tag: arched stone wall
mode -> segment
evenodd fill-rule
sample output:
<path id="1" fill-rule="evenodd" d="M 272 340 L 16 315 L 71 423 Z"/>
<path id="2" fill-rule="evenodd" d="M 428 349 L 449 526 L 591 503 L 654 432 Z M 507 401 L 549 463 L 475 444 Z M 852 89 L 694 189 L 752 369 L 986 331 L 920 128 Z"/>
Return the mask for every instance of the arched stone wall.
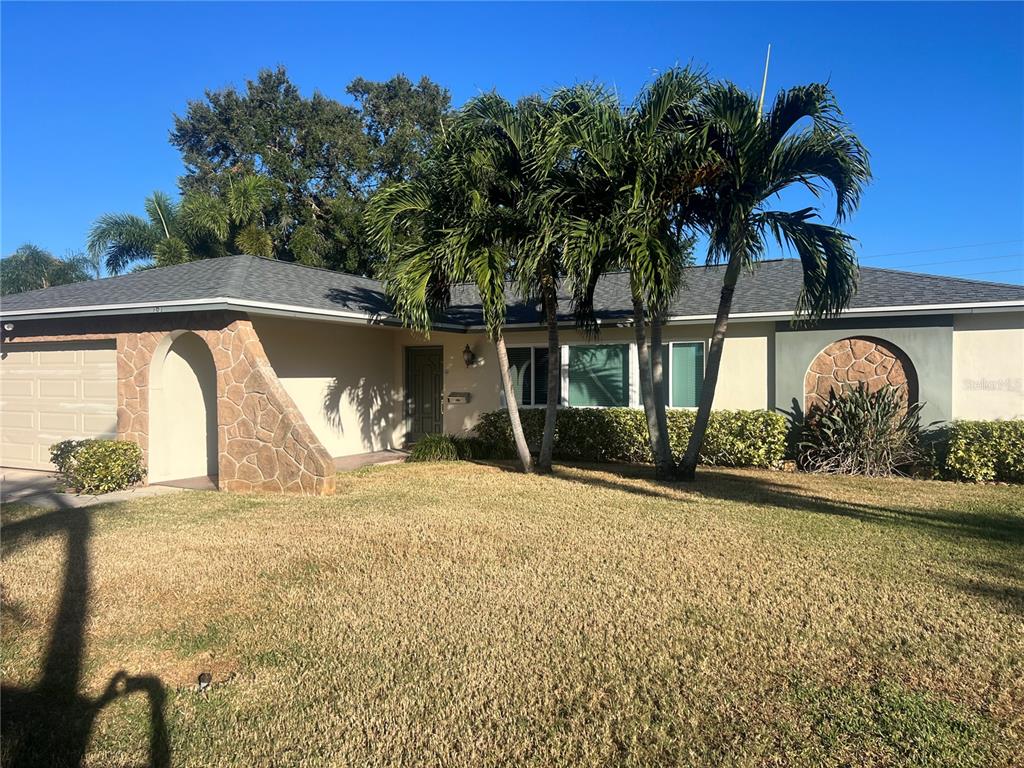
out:
<path id="1" fill-rule="evenodd" d="M 844 385 L 865 382 L 869 390 L 873 392 L 887 385 L 897 388 L 902 394 L 905 403 L 916 402 L 918 398 L 918 385 L 916 371 L 908 356 L 898 346 L 879 338 L 863 336 L 842 339 L 829 345 L 814 358 L 805 376 L 804 389 L 804 411 L 826 402 L 831 391 L 841 391 Z"/>
<path id="2" fill-rule="evenodd" d="M 315 435 L 277 377 L 249 317 L 241 314 L 213 312 L 184 315 L 127 316 L 95 319 L 87 332 L 80 331 L 78 322 L 62 321 L 43 323 L 25 322 L 20 342 L 113 339 L 117 341 L 118 437 L 139 443 L 148 467 L 151 430 L 151 387 L 155 367 L 159 373 L 161 356 L 183 332 L 190 331 L 203 340 L 212 354 L 216 375 L 218 482 L 220 489 L 239 492 L 276 491 L 316 495 L 333 493 L 335 485 L 335 470 L 332 458 Z"/>

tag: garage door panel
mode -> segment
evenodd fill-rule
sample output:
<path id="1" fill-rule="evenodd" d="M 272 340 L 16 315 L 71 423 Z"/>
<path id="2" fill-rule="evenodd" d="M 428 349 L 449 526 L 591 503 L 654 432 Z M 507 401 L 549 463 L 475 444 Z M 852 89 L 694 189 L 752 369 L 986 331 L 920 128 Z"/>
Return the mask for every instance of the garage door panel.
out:
<path id="1" fill-rule="evenodd" d="M 104 400 L 116 392 L 116 386 L 111 378 L 106 380 L 84 380 L 82 384 L 83 398 L 87 401 L 91 401 Z"/>
<path id="2" fill-rule="evenodd" d="M 5 345 L 4 358 L 0 364 L 0 465 L 50 470 L 49 447 L 60 440 L 116 436 L 116 353 L 111 343 L 103 348 L 93 344 L 88 348 L 65 345 Z"/>
<path id="3" fill-rule="evenodd" d="M 77 382 L 73 380 L 40 378 L 38 382 L 39 398 L 64 399 L 71 398 L 73 399 L 78 397 L 78 391 Z M 39 374 L 41 378 L 46 375 L 46 371 L 40 370 Z"/>
<path id="4" fill-rule="evenodd" d="M 34 381 L 31 379 L 13 379 L 9 381 L 4 380 L 1 391 L 4 400 L 23 397 L 30 398 L 33 396 L 34 388 Z"/>
<path id="5" fill-rule="evenodd" d="M 85 414 L 83 417 L 82 428 L 82 432 L 95 436 L 109 437 L 112 438 L 116 436 L 116 432 L 117 424 L 116 415 L 98 414 Z"/>
<path id="6" fill-rule="evenodd" d="M 33 364 L 39 367 L 46 368 L 56 368 L 72 366 L 80 364 L 82 351 L 78 350 L 48 350 L 46 351 L 38 351 L 33 353 Z"/>

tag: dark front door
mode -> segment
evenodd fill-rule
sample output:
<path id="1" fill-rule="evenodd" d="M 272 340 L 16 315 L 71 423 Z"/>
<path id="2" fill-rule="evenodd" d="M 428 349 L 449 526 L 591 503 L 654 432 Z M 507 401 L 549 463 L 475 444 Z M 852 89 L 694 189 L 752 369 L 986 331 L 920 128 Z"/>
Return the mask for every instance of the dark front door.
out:
<path id="1" fill-rule="evenodd" d="M 438 347 L 407 348 L 406 356 L 406 390 L 407 414 L 410 424 L 409 442 L 413 442 L 428 434 L 443 432 L 443 362 L 442 349 Z"/>

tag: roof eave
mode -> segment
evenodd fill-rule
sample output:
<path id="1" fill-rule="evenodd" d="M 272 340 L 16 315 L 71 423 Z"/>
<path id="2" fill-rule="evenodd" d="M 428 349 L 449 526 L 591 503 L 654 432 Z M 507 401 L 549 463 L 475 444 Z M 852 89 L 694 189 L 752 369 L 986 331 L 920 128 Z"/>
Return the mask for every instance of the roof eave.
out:
<path id="1" fill-rule="evenodd" d="M 401 326 L 400 320 L 387 313 L 374 313 L 327 309 L 218 297 L 205 299 L 5 311 L 0 308 L 0 316 L 4 321 L 57 319 L 202 311 L 236 311 L 254 315 L 300 318 L 360 325 L 385 326 Z M 869 318 L 884 315 L 910 316 L 936 314 L 965 314 L 1013 311 L 1024 311 L 1024 300 L 1010 301 L 858 308 L 841 312 L 840 318 Z M 731 321 L 771 322 L 789 320 L 794 316 L 792 312 L 759 312 L 734 313 L 729 316 Z M 714 321 L 715 314 L 669 316 L 666 320 L 667 325 L 703 324 Z M 486 329 L 482 324 L 434 323 L 434 330 L 455 332 L 481 332 Z M 633 322 L 627 316 L 599 321 L 604 326 L 629 326 Z M 542 324 L 537 322 L 509 323 L 505 327 L 510 330 L 539 328 Z M 559 324 L 567 327 L 575 324 L 567 321 Z"/>

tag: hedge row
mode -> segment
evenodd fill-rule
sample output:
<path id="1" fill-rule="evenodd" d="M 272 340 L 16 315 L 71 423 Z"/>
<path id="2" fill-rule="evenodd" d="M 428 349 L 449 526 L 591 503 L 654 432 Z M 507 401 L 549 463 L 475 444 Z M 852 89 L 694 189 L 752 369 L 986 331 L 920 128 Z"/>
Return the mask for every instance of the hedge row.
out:
<path id="1" fill-rule="evenodd" d="M 980 421 L 954 421 L 950 427 L 946 454 L 945 467 L 954 479 L 978 482 L 995 481 L 1019 483 L 1024 481 L 1024 419 L 1012 420 Z"/>
<path id="2" fill-rule="evenodd" d="M 557 419 L 554 452 L 556 458 L 564 460 L 607 462 L 649 463 L 653 461 L 649 446 L 646 419 L 643 410 L 626 408 L 559 408 Z M 701 463 L 724 466 L 778 467 L 782 463 L 786 448 L 787 422 L 781 414 L 758 410 L 754 411 L 713 411 L 700 456 Z M 484 413 L 475 430 L 481 446 L 494 458 L 512 458 L 516 455 L 507 410 Z M 686 448 L 695 418 L 695 411 L 670 409 L 667 414 L 672 451 L 678 461 Z M 524 409 L 520 412 L 527 441 L 532 451 L 539 452 L 545 415 L 544 409 Z"/>

